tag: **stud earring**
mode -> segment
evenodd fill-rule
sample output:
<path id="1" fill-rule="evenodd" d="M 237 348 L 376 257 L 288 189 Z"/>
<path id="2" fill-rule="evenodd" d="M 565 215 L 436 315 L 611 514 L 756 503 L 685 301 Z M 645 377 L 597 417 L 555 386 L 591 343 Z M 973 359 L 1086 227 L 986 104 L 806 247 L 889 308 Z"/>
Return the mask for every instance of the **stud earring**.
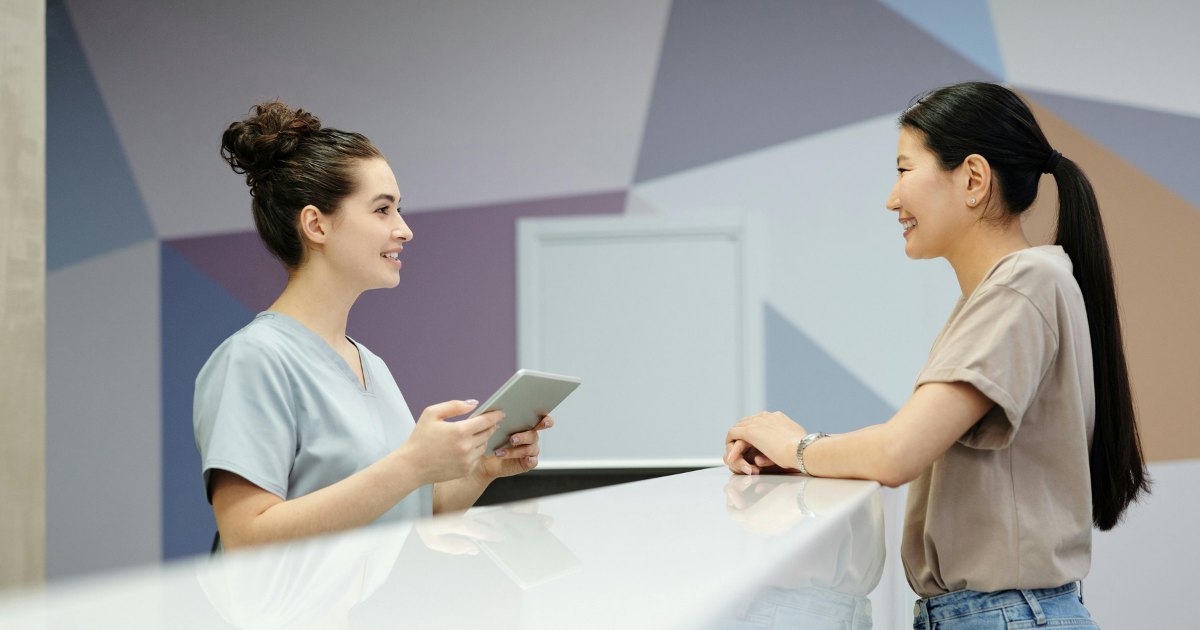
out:
<path id="1" fill-rule="evenodd" d="M 969 205 L 974 206 L 977 202 L 976 198 L 974 197 L 973 197 L 969 199 Z"/>

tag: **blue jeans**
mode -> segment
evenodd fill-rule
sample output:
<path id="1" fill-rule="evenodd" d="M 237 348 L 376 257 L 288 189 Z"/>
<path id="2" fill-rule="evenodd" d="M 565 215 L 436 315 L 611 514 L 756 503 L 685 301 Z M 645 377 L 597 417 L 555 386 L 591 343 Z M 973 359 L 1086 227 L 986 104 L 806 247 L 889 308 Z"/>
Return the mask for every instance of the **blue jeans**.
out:
<path id="1" fill-rule="evenodd" d="M 914 609 L 914 630 L 965 630 L 1045 628 L 1058 630 L 1071 629 L 1099 629 L 1084 606 L 1078 583 L 1071 583 L 1057 588 L 987 592 L 963 590 L 918 600 Z"/>

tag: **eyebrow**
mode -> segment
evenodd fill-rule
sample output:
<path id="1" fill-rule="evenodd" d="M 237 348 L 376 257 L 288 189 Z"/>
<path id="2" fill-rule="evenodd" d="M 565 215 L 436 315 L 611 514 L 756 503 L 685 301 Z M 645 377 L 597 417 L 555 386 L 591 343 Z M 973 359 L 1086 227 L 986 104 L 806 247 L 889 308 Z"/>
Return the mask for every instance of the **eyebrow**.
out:
<path id="1" fill-rule="evenodd" d="M 902 161 L 909 160 L 908 156 L 907 156 L 903 154 L 899 154 L 897 157 L 897 164 L 898 164 Z"/>
<path id="2" fill-rule="evenodd" d="M 391 203 L 398 203 L 399 200 L 395 197 L 387 193 L 381 193 L 374 198 L 370 203 L 373 203 L 382 199 L 390 202 Z"/>

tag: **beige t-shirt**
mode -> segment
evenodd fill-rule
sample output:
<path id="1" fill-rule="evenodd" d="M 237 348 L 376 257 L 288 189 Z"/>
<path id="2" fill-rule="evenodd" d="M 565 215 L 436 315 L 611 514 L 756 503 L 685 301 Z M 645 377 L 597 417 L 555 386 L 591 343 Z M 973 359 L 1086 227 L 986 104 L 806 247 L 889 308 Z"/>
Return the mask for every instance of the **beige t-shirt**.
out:
<path id="1" fill-rule="evenodd" d="M 1067 255 L 1057 245 L 1020 250 L 1001 259 L 968 298 L 960 299 L 935 343 L 915 386 L 933 382 L 967 382 L 997 404 L 909 487 L 902 550 L 907 579 L 915 592 L 925 597 L 962 589 L 981 591 L 1054 587 L 1084 578 L 1090 567 L 1092 511 L 1088 457 L 1095 417 L 1091 349 L 1085 307 Z"/>

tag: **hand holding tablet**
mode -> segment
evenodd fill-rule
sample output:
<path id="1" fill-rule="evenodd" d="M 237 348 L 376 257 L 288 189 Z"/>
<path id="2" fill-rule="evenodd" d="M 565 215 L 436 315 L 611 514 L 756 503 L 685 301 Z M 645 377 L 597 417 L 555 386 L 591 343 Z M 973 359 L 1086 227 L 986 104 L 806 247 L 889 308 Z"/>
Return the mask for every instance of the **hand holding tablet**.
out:
<path id="1" fill-rule="evenodd" d="M 580 378 L 525 369 L 519 369 L 511 378 L 468 417 L 473 417 L 498 409 L 504 412 L 505 416 L 488 442 L 487 451 L 491 452 L 506 445 L 511 434 L 531 430 L 543 417 L 548 414 L 582 383 Z"/>

